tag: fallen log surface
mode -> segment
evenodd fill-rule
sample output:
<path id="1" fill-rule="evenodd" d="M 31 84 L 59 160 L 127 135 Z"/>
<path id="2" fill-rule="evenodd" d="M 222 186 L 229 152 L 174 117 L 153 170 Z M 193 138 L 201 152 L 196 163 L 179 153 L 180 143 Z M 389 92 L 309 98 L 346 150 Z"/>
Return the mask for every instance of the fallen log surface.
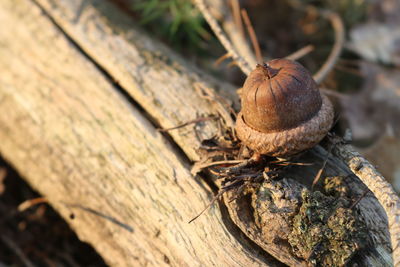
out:
<path id="1" fill-rule="evenodd" d="M 156 130 L 139 109 L 130 103 L 111 81 L 65 36 L 32 0 L 1 1 L 0 18 L 2 25 L 14 25 L 0 31 L 1 36 L 0 63 L 3 72 L 0 79 L 1 124 L 0 128 L 1 154 L 45 197 L 76 231 L 80 238 L 92 244 L 110 265 L 119 266 L 138 264 L 155 266 L 172 265 L 176 266 L 261 265 L 264 259 L 252 249 L 247 248 L 231 235 L 224 222 L 220 211 L 215 206 L 195 224 L 188 224 L 189 220 L 210 201 L 211 191 L 203 180 L 191 176 L 189 161 L 181 152 Z M 175 72 L 176 82 L 171 74 L 168 78 L 172 84 L 189 83 Z M 149 101 L 161 107 L 167 104 L 153 100 Z M 184 120 L 188 115 L 179 115 L 178 120 Z M 86 210 L 94 210 L 102 217 Z M 69 219 L 72 213 L 76 219 Z M 176 122 L 168 122 L 171 126 Z"/>
<path id="2" fill-rule="evenodd" d="M 244 211 L 234 202 L 213 206 L 191 225 L 187 223 L 212 200 L 212 181 L 203 176 L 193 176 L 190 172 L 192 162 L 200 159 L 197 149 L 202 139 L 210 138 L 219 131 L 217 123 L 211 120 L 197 125 L 195 130 L 190 126 L 161 134 L 156 128 L 169 128 L 199 117 L 219 114 L 229 127 L 232 123 L 222 105 L 201 96 L 198 87 L 214 90 L 232 103 L 238 103 L 234 88 L 205 74 L 136 27 L 133 21 L 107 1 L 61 0 L 6 0 L 0 2 L 0 23 L 14 26 L 0 29 L 0 109 L 0 152 L 34 188 L 38 190 L 70 224 L 82 240 L 90 242 L 110 265 L 123 266 L 134 264 L 156 266 L 282 266 L 282 262 L 293 266 L 306 263 L 295 257 L 286 245 L 267 243 L 259 234 L 260 228 L 239 215 Z M 384 210 L 371 194 L 360 200 L 357 208 L 370 232 L 373 243 L 359 260 L 364 266 L 391 265 L 389 234 Z M 308 185 L 318 171 L 326 155 L 323 148 L 319 147 L 309 152 L 304 158 L 316 164 L 300 170 L 295 168 L 286 175 Z M 325 174 L 348 176 L 352 173 L 338 158 L 330 155 Z M 350 183 L 355 195 L 360 195 L 366 188 L 354 175 Z"/>

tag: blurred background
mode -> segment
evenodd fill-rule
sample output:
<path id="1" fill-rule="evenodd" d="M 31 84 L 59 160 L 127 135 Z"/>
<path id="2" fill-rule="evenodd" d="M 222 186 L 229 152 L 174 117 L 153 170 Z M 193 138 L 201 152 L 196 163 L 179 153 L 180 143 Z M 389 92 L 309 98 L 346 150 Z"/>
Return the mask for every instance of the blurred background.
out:
<path id="1" fill-rule="evenodd" d="M 309 47 L 311 51 L 298 60 L 314 74 L 327 58 L 335 41 L 333 29 L 328 20 L 322 16 L 318 10 L 329 10 L 338 13 L 344 22 L 346 34 L 344 49 L 336 65 L 321 85 L 334 102 L 338 120 L 333 131 L 342 136 L 347 128 L 351 130 L 354 144 L 361 153 L 376 166 L 388 181 L 400 192 L 400 0 L 305 0 L 301 1 L 243 0 L 237 1 L 220 0 L 212 2 L 214 16 L 222 20 L 236 2 L 247 11 L 254 27 L 263 56 L 266 60 L 276 58 L 285 57 L 302 48 Z M 0 265 L 29 266 L 33 262 L 41 266 L 101 266 L 106 265 L 92 248 L 80 242 L 64 221 L 45 203 L 19 213 L 17 207 L 25 201 L 39 197 L 18 175 L 7 163 L 0 159 L 0 212 L 4 215 L 0 222 L 0 228 L 7 233 L 8 238 L 0 240 Z M 117 5 L 136 20 L 147 33 L 169 45 L 204 70 L 223 80 L 227 80 L 240 88 L 245 78 L 239 69 L 229 60 L 217 61 L 225 52 L 200 14 L 189 0 L 107 0 Z"/>

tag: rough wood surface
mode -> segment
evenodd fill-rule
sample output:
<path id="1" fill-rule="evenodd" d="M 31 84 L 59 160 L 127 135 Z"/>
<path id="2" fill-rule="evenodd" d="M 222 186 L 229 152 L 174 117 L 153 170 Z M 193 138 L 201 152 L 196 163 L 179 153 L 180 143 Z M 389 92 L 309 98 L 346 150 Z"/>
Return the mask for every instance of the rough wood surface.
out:
<path id="1" fill-rule="evenodd" d="M 193 66 L 186 63 L 182 59 L 169 49 L 159 44 L 137 28 L 134 21 L 121 14 L 121 10 L 117 9 L 107 1 L 97 0 L 86 1 L 82 0 L 71 1 L 67 0 L 39 0 L 37 1 L 55 21 L 79 46 L 86 53 L 110 75 L 155 121 L 160 127 L 169 128 L 199 117 L 208 115 L 212 112 L 209 101 L 201 97 L 193 90 L 195 86 L 211 87 L 217 89 L 219 93 L 235 94 L 234 88 L 227 83 L 217 82 L 213 78 L 202 73 Z M 170 132 L 174 140 L 191 160 L 199 160 L 198 155 L 195 150 L 200 144 L 191 126 Z M 202 134 L 202 138 L 211 137 L 215 132 L 216 128 L 206 124 L 198 129 Z"/>
<path id="2" fill-rule="evenodd" d="M 232 195 L 228 194 L 225 202 L 232 218 L 242 231 L 261 247 L 283 262 L 291 266 L 307 266 L 306 262 L 295 257 L 287 241 L 291 226 L 288 219 L 292 209 L 298 209 L 299 193 L 306 187 L 310 188 L 312 183 L 328 154 L 324 148 L 317 146 L 296 159 L 296 162 L 310 163 L 314 166 L 293 166 L 289 168 L 281 175 L 283 182 L 267 181 L 255 192 L 251 192 L 231 201 Z M 360 253 L 355 262 L 360 266 L 392 266 L 391 249 L 386 214 L 382 207 L 377 204 L 377 200 L 371 193 L 361 199 L 356 208 L 357 214 L 362 220 L 369 232 L 373 245 L 368 247 Z M 329 155 L 324 170 L 323 177 L 342 177 L 344 185 L 355 200 L 362 195 L 368 188 L 349 170 L 347 166 L 336 157 Z M 269 209 L 257 210 L 258 194 L 263 191 L 269 191 L 271 202 L 262 204 L 268 206 L 276 206 L 290 211 L 278 213 Z M 261 212 L 264 223 L 258 223 Z M 281 242 L 276 242 L 277 238 Z"/>
<path id="3" fill-rule="evenodd" d="M 0 23 L 14 27 L 0 30 L 0 65 L 4 71 L 0 77 L 0 102 L 2 111 L 0 115 L 0 151 L 34 187 L 38 189 L 69 222 L 81 238 L 91 243 L 109 263 L 116 266 L 134 264 L 159 266 L 169 264 L 175 266 L 239 266 L 278 265 L 267 254 L 246 239 L 233 225 L 223 207 L 213 207 L 191 225 L 186 223 L 210 202 L 211 191 L 201 178 L 189 175 L 190 161 L 199 159 L 196 149 L 200 144 L 192 126 L 173 131 L 166 138 L 155 130 L 155 126 L 168 128 L 198 117 L 218 112 L 229 122 L 228 114 L 200 96 L 196 87 L 211 87 L 229 95 L 230 85 L 215 80 L 186 63 L 172 52 L 135 28 L 134 23 L 106 1 L 62 0 L 2 0 L 0 4 Z M 375 261 L 390 266 L 390 250 L 386 219 L 383 210 L 374 197 L 368 197 L 360 201 L 358 208 L 373 231 L 374 245 L 370 253 L 361 262 L 370 264 Z M 254 233 L 255 226 L 248 226 L 232 206 L 229 211 L 237 225 L 260 246 L 268 250 Z M 210 137 L 218 130 L 214 122 L 209 121 L 197 127 L 202 139 Z M 314 177 L 319 165 L 292 174 L 300 181 Z M 299 262 L 287 251 L 282 250 L 275 256 L 294 266 Z M 325 155 L 317 153 L 313 160 L 320 163 Z M 356 184 L 353 191 L 359 195 L 363 188 Z M 338 172 L 335 161 L 330 159 L 330 167 Z M 76 219 L 68 220 L 70 213 L 75 213 Z M 235 101 L 233 89 L 229 99 Z M 65 34 L 77 44 L 78 49 Z"/>
<path id="4" fill-rule="evenodd" d="M 391 241 L 391 245 L 393 249 L 392 255 L 395 267 L 400 265 L 400 201 L 398 195 L 394 190 L 391 184 L 388 183 L 382 175 L 377 172 L 374 166 L 373 166 L 348 144 L 341 144 L 336 146 L 333 151 L 335 155 L 341 159 L 347 164 L 353 173 L 363 178 L 362 180 L 368 188 L 372 191 L 379 201 L 386 213 L 388 218 L 389 229 Z"/>
<path id="5" fill-rule="evenodd" d="M 191 176 L 188 162 L 143 116 L 140 111 L 135 108 L 117 91 L 115 87 L 50 21 L 32 1 L 26 0 L 0 1 L 0 24 L 14 26 L 0 29 L 0 66 L 3 71 L 0 80 L 0 151 L 35 188 L 44 195 L 76 231 L 80 238 L 89 242 L 95 247 L 110 265 L 119 266 L 165 266 L 260 266 L 265 259 L 255 248 L 250 249 L 235 238 L 225 224 L 217 207 L 213 208 L 193 225 L 187 222 L 210 201 L 210 190 L 204 182 Z M 100 216 L 87 210 L 97 211 Z M 73 212 L 75 219 L 68 218 Z"/>

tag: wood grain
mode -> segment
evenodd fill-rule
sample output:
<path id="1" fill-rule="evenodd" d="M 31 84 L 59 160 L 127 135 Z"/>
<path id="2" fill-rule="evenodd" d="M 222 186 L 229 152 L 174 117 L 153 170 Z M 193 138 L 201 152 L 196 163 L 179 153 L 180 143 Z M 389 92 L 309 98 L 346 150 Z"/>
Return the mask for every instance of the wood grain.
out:
<path id="1" fill-rule="evenodd" d="M 210 201 L 210 190 L 203 181 L 190 175 L 188 162 L 154 127 L 115 87 L 94 64 L 90 62 L 74 44 L 64 36 L 31 0 L 0 1 L 0 24 L 14 26 L 0 29 L 0 66 L 3 71 L 0 80 L 0 152 L 55 208 L 73 227 L 81 239 L 90 242 L 110 265 L 119 266 L 166 266 L 261 266 L 265 258 L 253 255 L 258 251 L 246 248 L 226 228 L 218 208 L 214 207 L 195 223 L 191 224 L 186 223 Z M 75 219 L 70 219 L 69 214 L 75 214 Z"/>
<path id="2" fill-rule="evenodd" d="M 235 89 L 230 84 L 218 81 L 202 72 L 192 65 L 186 62 L 172 50 L 150 38 L 138 28 L 133 20 L 123 15 L 121 11 L 106 1 L 100 0 L 78 1 L 60 0 L 38 0 L 38 2 L 55 21 L 79 46 L 86 53 L 120 85 L 149 115 L 161 128 L 170 128 L 201 116 L 206 116 L 213 112 L 209 101 L 201 97 L 194 88 L 200 86 L 216 89 L 222 95 L 231 95 L 230 99 L 234 99 Z M 199 160 L 196 150 L 200 143 L 191 126 L 169 132 L 174 140 L 191 160 Z M 198 130 L 204 138 L 209 138 L 215 134 L 216 127 L 209 123 L 199 126 Z"/>
<path id="3" fill-rule="evenodd" d="M 186 223 L 209 203 L 212 192 L 202 178 L 190 176 L 191 162 L 200 159 L 196 149 L 201 145 L 192 126 L 172 131 L 167 135 L 160 134 L 154 127 L 169 128 L 200 116 L 219 113 L 231 127 L 233 123 L 225 110 L 202 97 L 196 87 L 213 88 L 227 100 L 237 104 L 237 98 L 231 85 L 217 80 L 203 73 L 166 47 L 139 30 L 130 19 L 105 0 L 5 0 L 0 2 L 0 23 L 14 26 L 0 30 L 0 67 L 4 70 L 0 78 L 0 152 L 69 222 L 80 237 L 93 245 L 110 265 L 191 266 L 241 266 L 280 265 L 261 249 L 269 250 L 272 246 L 263 240 L 233 206 L 227 205 L 233 220 L 259 247 L 251 243 L 232 223 L 223 205 L 213 207 L 191 225 Z M 361 263 L 390 265 L 390 249 L 385 212 L 373 196 L 361 200 L 358 209 L 373 232 L 374 244 L 370 254 L 361 259 Z M 316 165 L 287 174 L 307 184 L 320 166 Z M 212 120 L 196 126 L 201 138 L 212 137 L 219 129 Z M 329 160 L 329 173 L 349 174 L 349 170 L 336 157 Z M 295 266 L 298 262 L 289 252 L 274 246 L 275 256 L 290 265 Z M 306 158 L 320 164 L 325 156 L 314 151 Z M 363 188 L 359 182 L 354 184 L 354 192 L 360 194 Z M 68 219 L 72 212 L 77 219 Z"/>

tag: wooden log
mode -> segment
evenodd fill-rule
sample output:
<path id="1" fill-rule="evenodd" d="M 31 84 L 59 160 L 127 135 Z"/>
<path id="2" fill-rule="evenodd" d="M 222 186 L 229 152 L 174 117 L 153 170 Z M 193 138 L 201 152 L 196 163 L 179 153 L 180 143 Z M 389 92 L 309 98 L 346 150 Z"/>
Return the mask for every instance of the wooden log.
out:
<path id="1" fill-rule="evenodd" d="M 226 225 L 218 208 L 214 207 L 195 224 L 187 224 L 210 200 L 210 189 L 201 179 L 191 177 L 189 163 L 185 156 L 155 129 L 137 108 L 131 104 L 109 79 L 60 31 L 34 2 L 29 0 L 0 1 L 0 24 L 12 26 L 0 30 L 0 64 L 2 71 L 0 85 L 0 152 L 28 180 L 30 184 L 45 196 L 54 207 L 70 224 L 81 239 L 91 243 L 110 265 L 119 266 L 168 266 L 258 266 L 266 262 L 266 258 L 242 239 L 236 239 L 231 233 L 232 225 Z M 180 88 L 189 82 L 180 76 L 172 75 L 168 78 Z M 153 99 L 152 103 L 161 107 L 166 103 L 158 103 Z M 75 220 L 69 217 L 74 214 Z"/>
<path id="2" fill-rule="evenodd" d="M 154 127 L 168 128 L 202 115 L 219 113 L 230 126 L 229 114 L 220 106 L 201 97 L 196 87 L 215 88 L 233 102 L 237 101 L 229 84 L 218 81 L 204 74 L 171 51 L 136 28 L 133 22 L 106 1 L 32 0 L 8 0 L 0 3 L 0 23 L 14 27 L 0 31 L 0 65 L 5 72 L 0 77 L 0 107 L 7 112 L 0 113 L 0 151 L 34 187 L 38 189 L 71 225 L 82 239 L 90 242 L 111 265 L 165 265 L 182 266 L 203 265 L 254 266 L 266 264 L 271 266 L 280 265 L 259 247 L 271 252 L 282 262 L 294 266 L 300 262 L 288 250 L 267 242 L 260 236 L 258 227 L 240 216 L 241 210 L 233 205 L 227 205 L 233 220 L 258 246 L 247 239 L 235 227 L 223 206 L 212 208 L 193 224 L 186 223 L 210 202 L 211 190 L 202 178 L 190 176 L 191 161 L 200 159 L 196 150 L 200 143 L 192 127 L 172 131 L 169 136 L 160 134 Z M 373 262 L 389 266 L 391 262 L 387 222 L 383 209 L 372 195 L 360 201 L 358 209 L 370 230 L 374 241 L 368 255 L 359 259 L 363 266 L 373 266 Z M 287 175 L 305 183 L 318 172 L 319 164 Z M 348 175 L 350 171 L 333 157 L 328 164 L 330 174 Z M 214 122 L 208 121 L 197 128 L 203 139 L 215 134 L 218 129 Z M 308 159 L 321 163 L 325 157 L 318 149 L 310 152 Z M 355 194 L 364 188 L 352 179 Z M 76 215 L 74 220 L 67 219 L 72 212 Z"/>

